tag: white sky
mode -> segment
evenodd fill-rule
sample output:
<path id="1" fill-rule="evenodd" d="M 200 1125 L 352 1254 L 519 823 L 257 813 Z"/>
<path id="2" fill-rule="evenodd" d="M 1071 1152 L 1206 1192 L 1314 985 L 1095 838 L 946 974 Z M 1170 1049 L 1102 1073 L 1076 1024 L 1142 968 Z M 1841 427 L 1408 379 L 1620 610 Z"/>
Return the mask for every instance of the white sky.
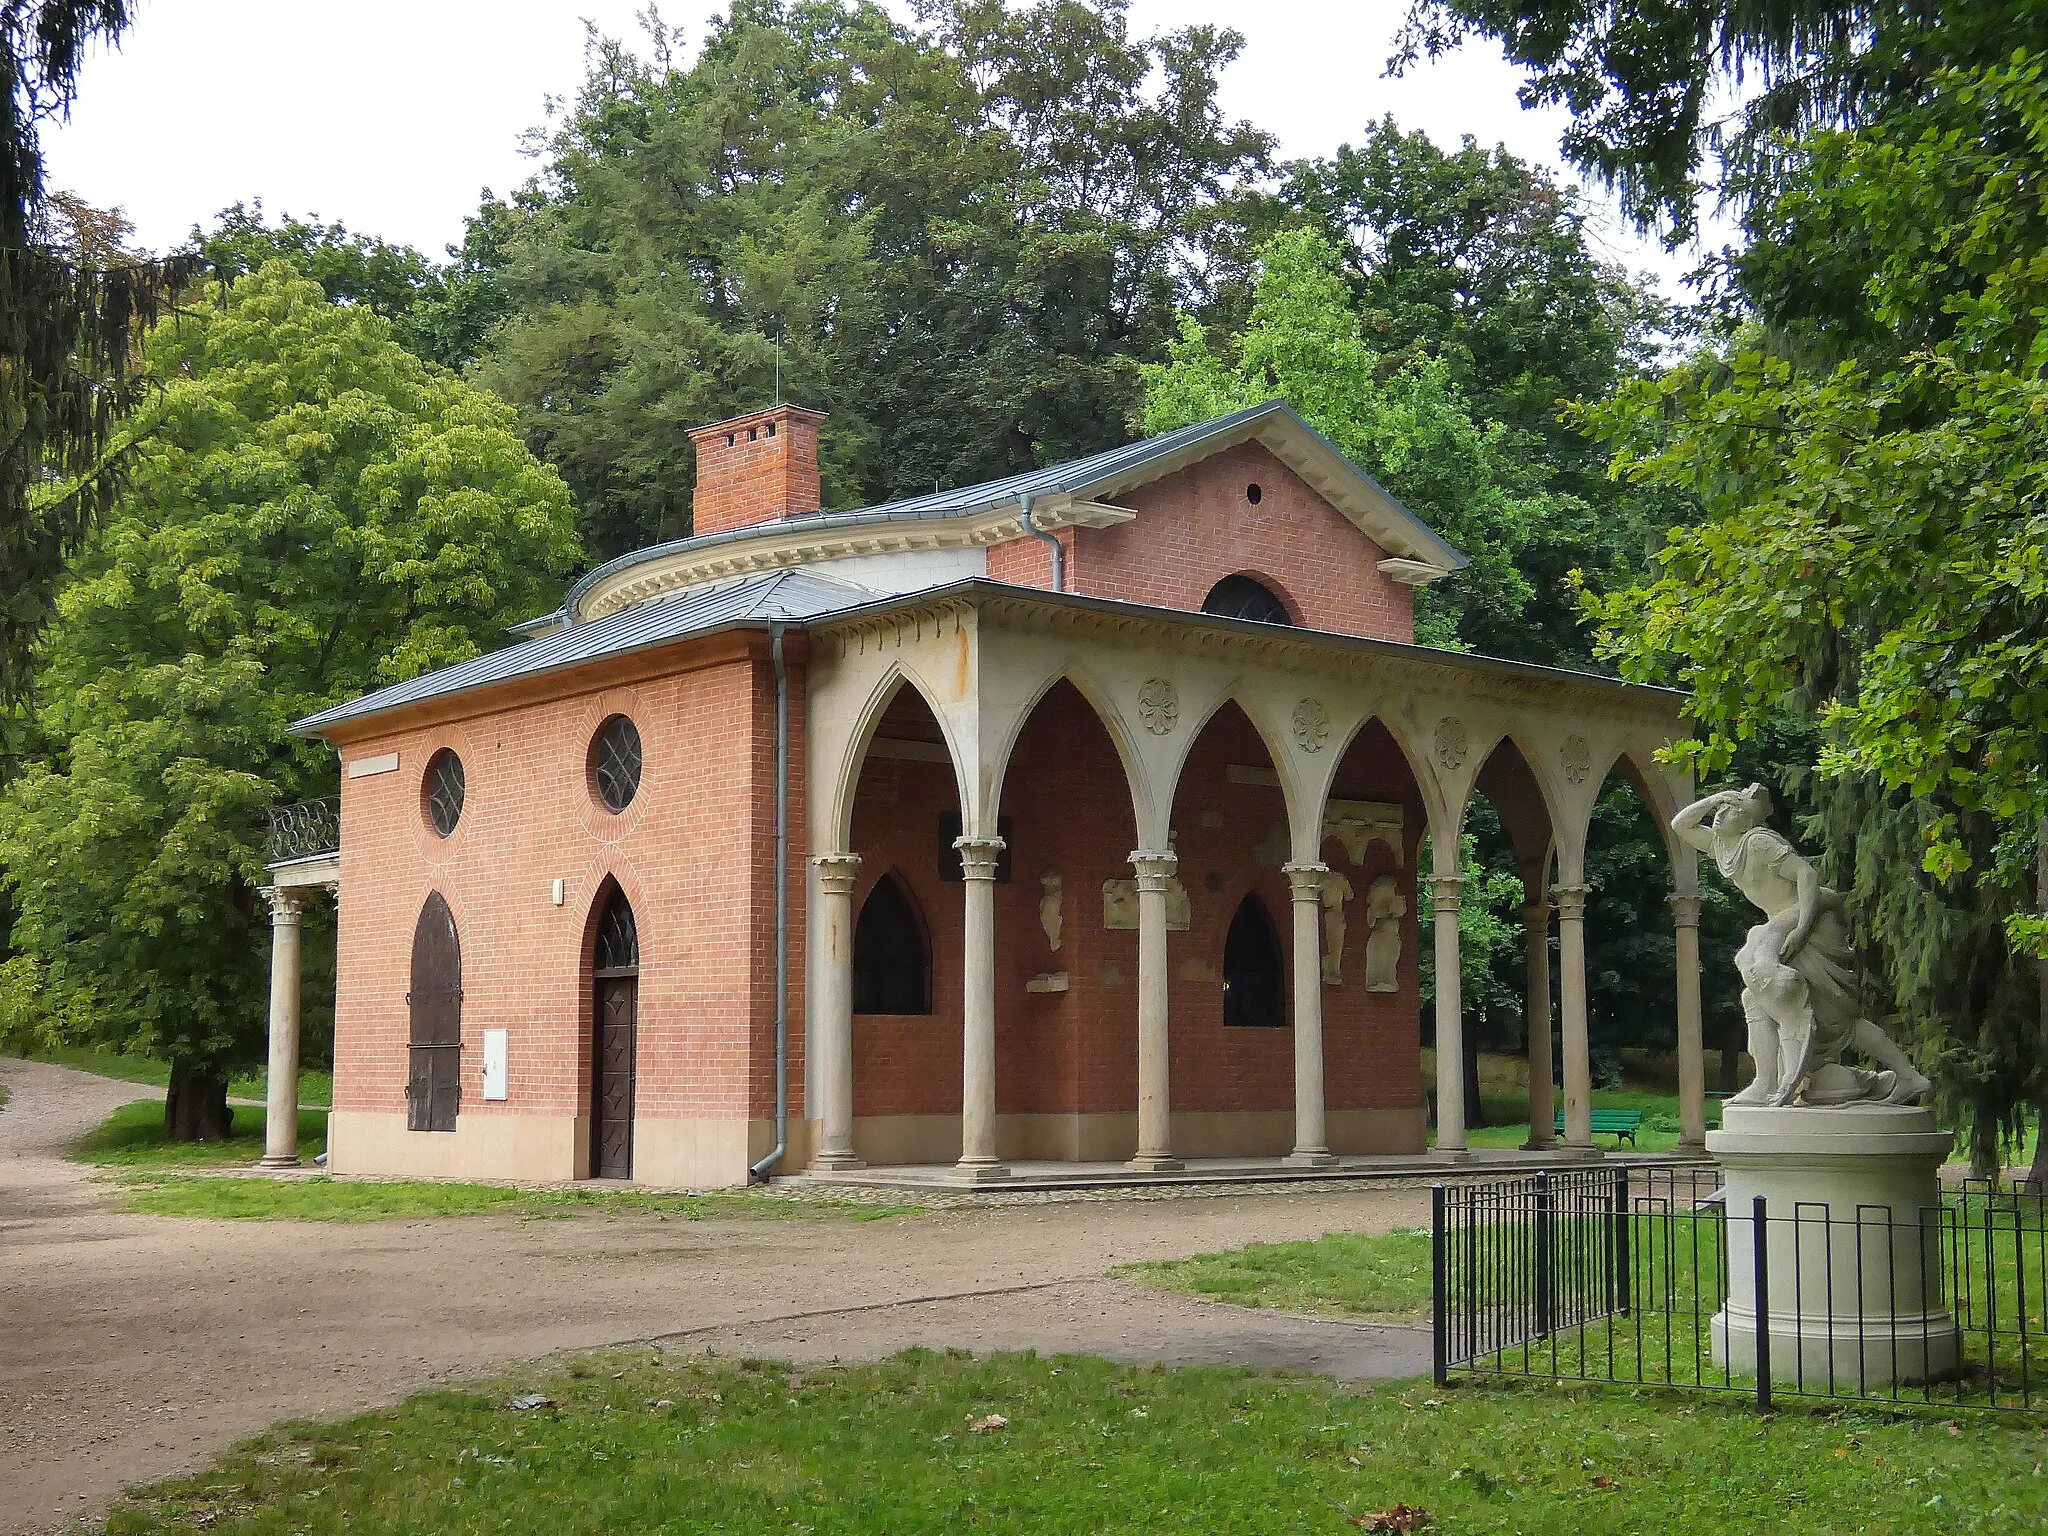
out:
<path id="1" fill-rule="evenodd" d="M 439 256 L 486 185 L 502 195 L 533 172 L 520 135 L 543 121 L 545 97 L 572 93 L 583 76 L 584 17 L 612 35 L 640 36 L 634 15 L 646 0 L 144 0 L 119 52 L 97 54 L 85 69 L 73 118 L 44 134 L 50 184 L 127 213 L 143 247 L 165 250 L 228 204 L 261 197 L 269 214 L 317 215 Z M 1325 155 L 1385 114 L 1449 147 L 1466 134 L 1556 167 L 1562 112 L 1524 112 L 1514 97 L 1520 75 L 1488 44 L 1386 80 L 1382 73 L 1408 0 L 1132 0 L 1134 29 L 1143 32 L 1203 21 L 1233 26 L 1247 38 L 1243 54 L 1222 80 L 1223 109 L 1277 135 L 1282 156 Z M 1670 291 L 1696 258 L 1669 254 L 1628 230 L 1603 191 L 1589 190 L 1596 247 L 1606 257 L 1655 274 Z M 671 0 L 662 11 L 695 48 L 715 7 L 708 0 Z"/>

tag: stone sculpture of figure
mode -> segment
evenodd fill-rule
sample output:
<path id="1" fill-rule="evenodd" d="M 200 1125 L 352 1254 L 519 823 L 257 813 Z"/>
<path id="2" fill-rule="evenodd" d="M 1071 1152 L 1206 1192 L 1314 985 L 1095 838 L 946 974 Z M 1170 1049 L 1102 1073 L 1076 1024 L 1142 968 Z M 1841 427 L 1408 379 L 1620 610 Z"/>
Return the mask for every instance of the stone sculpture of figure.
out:
<path id="1" fill-rule="evenodd" d="M 1398 969 L 1401 951 L 1401 921 L 1408 910 L 1398 882 L 1393 875 L 1382 875 L 1371 883 L 1366 897 L 1368 932 L 1366 947 L 1366 989 L 1373 992 L 1399 991 Z"/>
<path id="2" fill-rule="evenodd" d="M 1767 790 L 1759 784 L 1707 796 L 1676 815 L 1672 829 L 1685 843 L 1713 855 L 1718 868 L 1764 915 L 1765 921 L 1750 930 L 1735 962 L 1744 984 L 1742 998 L 1756 1078 L 1732 1103 L 1832 1105 L 1873 1100 L 1907 1105 L 1920 1100 L 1932 1086 L 1897 1045 L 1864 1014 L 1841 895 L 1820 883 L 1814 868 L 1787 840 L 1766 825 L 1773 804 Z M 1839 1057 L 1851 1045 L 1879 1064 L 1875 1072 L 1848 1067 Z"/>
<path id="3" fill-rule="evenodd" d="M 1039 904 L 1039 920 L 1051 951 L 1056 952 L 1061 948 L 1063 923 L 1063 876 L 1059 870 L 1051 869 L 1041 875 L 1042 893 Z"/>
<path id="4" fill-rule="evenodd" d="M 1354 889 L 1346 876 L 1333 870 L 1323 876 L 1320 893 L 1324 939 L 1322 962 L 1322 978 L 1325 985 L 1334 986 L 1341 985 L 1342 954 L 1347 928 L 1345 903 L 1354 897 Z"/>

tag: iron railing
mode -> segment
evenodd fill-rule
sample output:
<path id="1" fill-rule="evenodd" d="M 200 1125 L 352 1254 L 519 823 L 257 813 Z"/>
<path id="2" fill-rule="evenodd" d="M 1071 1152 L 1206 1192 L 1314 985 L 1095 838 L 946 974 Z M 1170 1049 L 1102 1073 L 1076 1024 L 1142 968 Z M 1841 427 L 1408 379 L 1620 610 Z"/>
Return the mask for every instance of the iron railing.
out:
<path id="1" fill-rule="evenodd" d="M 1435 1377 L 1511 1377 L 1611 1383 L 1743 1395 L 1768 1408 L 1776 1397 L 2048 1411 L 2048 1201 L 1976 1180 L 1944 1195 L 1938 1207 L 1910 1214 L 1877 1204 L 1846 1215 L 1817 1202 L 1772 1209 L 1760 1198 L 1725 1210 L 1713 1170 L 1635 1167 L 1549 1173 L 1433 1189 L 1433 1254 Z"/>
<path id="2" fill-rule="evenodd" d="M 270 812 L 267 845 L 268 860 L 272 865 L 337 853 L 340 840 L 340 808 L 338 798 L 332 797 L 276 808 Z"/>

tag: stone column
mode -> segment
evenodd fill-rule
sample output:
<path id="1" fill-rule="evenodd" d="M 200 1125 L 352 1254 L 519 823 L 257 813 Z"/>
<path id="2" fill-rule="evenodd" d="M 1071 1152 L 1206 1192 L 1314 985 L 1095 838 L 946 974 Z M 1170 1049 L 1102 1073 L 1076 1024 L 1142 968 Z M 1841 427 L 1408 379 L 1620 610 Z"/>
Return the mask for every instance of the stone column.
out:
<path id="1" fill-rule="evenodd" d="M 309 893 L 304 888 L 269 887 L 262 890 L 272 912 L 272 947 L 268 1037 L 265 1152 L 260 1165 L 267 1167 L 298 1166 L 299 1054 L 301 967 L 301 921 Z"/>
<path id="2" fill-rule="evenodd" d="M 1528 1066 L 1529 1138 L 1523 1150 L 1546 1151 L 1555 1145 L 1555 1108 L 1548 930 L 1551 907 L 1539 897 L 1526 902 L 1522 909 L 1525 931 L 1527 986 L 1526 1017 Z"/>
<path id="3" fill-rule="evenodd" d="M 1592 1151 L 1589 1053 L 1583 917 L 1587 887 L 1581 884 L 1554 886 L 1552 892 L 1558 914 L 1560 963 L 1560 998 L 1562 1017 L 1563 1079 L 1566 1124 L 1565 1145 L 1575 1151 Z"/>
<path id="4" fill-rule="evenodd" d="M 962 837 L 953 843 L 963 859 L 965 946 L 963 973 L 963 1063 L 962 1152 L 957 1171 L 971 1181 L 1004 1179 L 1010 1171 L 1000 1163 L 996 1150 L 996 1067 L 994 961 L 994 886 L 999 858 L 1005 846 L 1003 839 Z"/>
<path id="5" fill-rule="evenodd" d="M 1698 938 L 1701 897 L 1695 893 L 1681 893 L 1669 897 L 1675 924 L 1677 1047 L 1682 1149 L 1704 1152 L 1706 1134 L 1701 995 Z"/>
<path id="6" fill-rule="evenodd" d="M 820 899 L 816 933 L 819 946 L 818 994 L 810 1014 L 810 1049 L 816 1054 L 819 1097 L 820 1142 L 811 1165 L 824 1171 L 862 1168 L 853 1147 L 853 1075 L 852 980 L 854 917 L 851 898 L 861 861 L 857 854 L 837 853 L 814 856 Z"/>
<path id="7" fill-rule="evenodd" d="M 1459 917 L 1462 876 L 1433 877 L 1437 1093 L 1437 1150 L 1462 1153 L 1466 1148 Z"/>
<path id="8" fill-rule="evenodd" d="M 1330 870 L 1324 862 L 1289 863 L 1282 867 L 1290 882 L 1293 920 L 1292 945 L 1295 1106 L 1296 1127 L 1294 1149 L 1285 1162 L 1294 1167 L 1327 1167 L 1337 1162 L 1327 1147 L 1323 1050 L 1321 943 L 1322 894 Z"/>
<path id="9" fill-rule="evenodd" d="M 1167 887 L 1178 866 L 1174 852 L 1137 850 L 1128 855 L 1136 873 L 1139 912 L 1138 1041 L 1138 1137 L 1136 1154 L 1127 1166 L 1136 1171 L 1171 1171 L 1184 1166 L 1171 1152 L 1167 927 Z"/>

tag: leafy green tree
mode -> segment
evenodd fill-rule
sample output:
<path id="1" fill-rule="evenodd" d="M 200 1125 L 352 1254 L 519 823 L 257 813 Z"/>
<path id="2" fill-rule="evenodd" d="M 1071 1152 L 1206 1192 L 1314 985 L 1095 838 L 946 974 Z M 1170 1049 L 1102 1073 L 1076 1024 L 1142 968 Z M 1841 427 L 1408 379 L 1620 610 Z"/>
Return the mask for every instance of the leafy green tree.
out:
<path id="1" fill-rule="evenodd" d="M 368 307 L 332 305 L 319 286 L 275 261 L 149 339 L 148 368 L 165 386 L 147 421 L 137 423 L 131 475 L 116 508 L 73 563 L 42 651 L 36 706 L 54 761 L 26 769 L 0 796 L 0 872 L 18 909 L 14 957 L 0 967 L 0 1022 L 14 1039 L 87 1040 L 158 1055 L 173 1067 L 167 1126 L 176 1137 L 224 1133 L 226 1074 L 260 1056 L 266 947 L 255 910 L 268 808 L 333 789 L 331 753 L 285 735 L 291 719 L 376 685 L 468 658 L 499 642 L 505 624 L 546 608 L 578 553 L 565 486 L 521 446 L 507 406 L 407 354 Z"/>
<path id="2" fill-rule="evenodd" d="M 1545 514 L 1544 498 L 1503 454 L 1500 426 L 1479 422 L 1443 360 L 1410 354 L 1391 359 L 1370 343 L 1332 245 L 1314 230 L 1279 234 L 1261 249 L 1255 300 L 1245 328 L 1218 346 L 1190 315 L 1164 363 L 1144 365 L 1146 431 L 1167 431 L 1279 396 L 1472 561 L 1453 581 L 1418 594 L 1417 635 L 1426 642 L 1494 649 L 1512 632 L 1531 592 L 1513 561 Z"/>
<path id="3" fill-rule="evenodd" d="M 1736 334 L 1727 352 L 1626 390 L 1590 418 L 1614 440 L 1619 472 L 1697 495 L 1707 516 L 1671 536 L 1657 581 L 1593 604 L 1625 673 L 1676 676 L 1694 690 L 1699 762 L 1710 772 L 1783 711 L 1817 713 L 1823 730 L 1816 826 L 1830 835 L 1835 878 L 1854 887 L 1886 992 L 1912 1028 L 1948 1102 L 1971 1112 L 1979 1166 L 2047 1090 L 2038 975 L 2021 957 L 2048 950 L 2035 869 L 2048 805 L 2048 630 L 2043 348 L 2048 238 L 2048 81 L 2041 58 L 2018 53 L 1997 68 L 1941 72 L 1869 127 L 1811 132 L 1786 158 L 1785 184 L 1750 213 L 1755 239 L 1737 274 L 1774 320 Z"/>
<path id="4" fill-rule="evenodd" d="M 690 426 L 767 402 L 776 390 L 828 411 L 822 463 L 826 504 L 846 506 L 994 475 L 1118 443 L 1135 411 L 1135 359 L 1158 355 L 1180 305 L 1201 303 L 1215 253 L 1230 248 L 1232 215 L 1265 165 L 1266 139 L 1217 111 L 1215 81 L 1240 40 L 1204 27 L 1135 39 L 1121 2 L 934 5 L 921 29 L 900 25 L 874 4 L 739 0 L 686 68 L 659 29 L 645 55 L 596 39 L 589 80 L 549 145 L 546 170 L 490 233 L 503 257 L 483 258 L 510 301 L 476 375 L 518 406 L 530 443 L 564 471 L 583 508 L 592 552 L 603 556 L 689 530 Z"/>
<path id="5" fill-rule="evenodd" d="M 69 111 L 81 62 L 90 45 L 115 41 L 130 20 L 129 0 L 0 0 L 0 579 L 0 703 L 17 701 L 28 685 L 34 642 L 50 615 L 50 600 L 66 557 L 77 548 L 114 493 L 118 463 L 111 452 L 117 423 L 140 399 L 145 385 L 131 365 L 135 332 L 149 323 L 186 275 L 185 262 L 155 262 L 112 250 L 84 223 L 47 197 L 39 134 L 41 123 Z"/>

